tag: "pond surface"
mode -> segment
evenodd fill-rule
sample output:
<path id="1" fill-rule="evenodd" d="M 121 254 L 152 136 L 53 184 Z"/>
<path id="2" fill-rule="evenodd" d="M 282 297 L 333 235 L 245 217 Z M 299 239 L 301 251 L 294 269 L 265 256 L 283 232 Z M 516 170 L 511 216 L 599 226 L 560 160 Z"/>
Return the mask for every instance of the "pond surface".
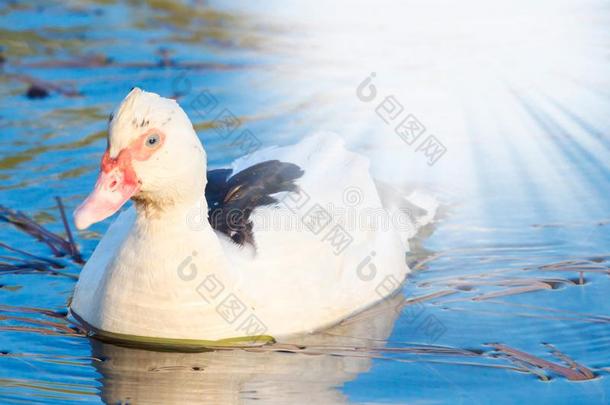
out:
<path id="1" fill-rule="evenodd" d="M 426 187 L 445 201 L 445 209 L 408 258 L 414 268 L 401 295 L 325 333 L 259 349 L 185 353 L 157 352 L 116 346 L 88 339 L 70 326 L 65 310 L 81 266 L 67 256 L 57 258 L 62 267 L 44 266 L 24 253 L 53 259 L 53 250 L 7 223 L 0 225 L 0 402 L 215 403 L 266 402 L 289 403 L 483 403 L 532 402 L 541 403 L 608 402 L 610 397 L 610 153 L 609 6 L 594 0 L 486 1 L 338 1 L 331 5 L 321 1 L 266 2 L 264 6 L 241 2 L 229 6 L 217 1 L 82 1 L 48 3 L 8 1 L 1 6 L 2 68 L 0 95 L 0 205 L 23 212 L 53 232 L 66 236 L 54 196 L 60 196 L 69 213 L 86 196 L 94 181 L 103 149 L 108 114 L 134 85 L 178 99 L 194 122 L 213 166 L 221 167 L 244 153 L 243 145 L 217 135 L 201 102 L 203 95 L 213 95 L 263 146 L 289 144 L 316 130 L 340 132 L 351 147 L 370 156 L 377 176 Z M 86 259 L 107 227 L 110 219 L 74 236 Z M 403 140 L 393 129 L 409 113 L 426 128 L 421 138 Z M 386 124 L 380 104 L 390 96 L 402 115 Z M 433 139 L 445 153 L 431 154 L 423 145 Z"/>

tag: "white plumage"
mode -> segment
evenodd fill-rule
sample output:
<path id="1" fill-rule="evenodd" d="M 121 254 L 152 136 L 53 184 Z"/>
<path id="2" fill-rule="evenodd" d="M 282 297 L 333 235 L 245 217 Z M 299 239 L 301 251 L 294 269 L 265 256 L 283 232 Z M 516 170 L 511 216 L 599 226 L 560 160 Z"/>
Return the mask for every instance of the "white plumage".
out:
<path id="1" fill-rule="evenodd" d="M 124 210 L 110 227 L 83 270 L 76 288 L 71 308 L 76 315 L 97 329 L 122 335 L 195 340 L 215 340 L 247 336 L 270 335 L 277 338 L 327 327 L 371 305 L 394 291 L 409 271 L 405 261 L 409 238 L 422 226 L 431 221 L 436 207 L 434 200 L 412 192 L 426 206 L 422 209 L 391 187 L 377 182 L 371 177 L 367 158 L 347 150 L 339 137 L 330 133 L 315 134 L 295 145 L 260 150 L 233 163 L 233 174 L 268 159 L 293 163 L 304 169 L 304 175 L 296 181 L 300 191 L 277 194 L 278 204 L 257 207 L 251 215 L 255 246 L 239 246 L 225 235 L 214 230 L 207 221 L 207 205 L 204 197 L 206 156 L 188 118 L 176 103 L 136 88 L 126 98 L 114 117 L 126 121 L 110 125 L 110 142 L 126 147 L 143 131 L 128 123 L 150 120 L 165 134 L 165 143 L 147 160 L 132 163 L 141 184 L 136 199 L 142 193 L 149 202 Z M 113 133 L 113 126 L 122 130 Z"/>

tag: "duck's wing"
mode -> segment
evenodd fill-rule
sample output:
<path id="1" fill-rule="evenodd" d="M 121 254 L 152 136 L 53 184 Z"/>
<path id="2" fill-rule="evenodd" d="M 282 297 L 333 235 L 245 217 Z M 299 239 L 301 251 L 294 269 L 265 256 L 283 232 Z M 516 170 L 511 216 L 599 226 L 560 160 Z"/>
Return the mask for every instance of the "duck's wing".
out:
<path id="1" fill-rule="evenodd" d="M 295 181 L 304 175 L 304 171 L 297 165 L 276 160 L 263 161 L 241 171 L 234 175 L 232 169 L 218 169 L 207 172 L 208 182 L 206 189 L 206 198 L 208 205 L 208 218 L 211 225 L 214 229 L 225 234 L 238 244 L 242 245 L 249 244 L 254 245 L 254 240 L 250 218 L 252 211 L 258 207 L 274 204 L 279 201 L 271 195 L 282 192 L 292 192 L 298 189 Z"/>

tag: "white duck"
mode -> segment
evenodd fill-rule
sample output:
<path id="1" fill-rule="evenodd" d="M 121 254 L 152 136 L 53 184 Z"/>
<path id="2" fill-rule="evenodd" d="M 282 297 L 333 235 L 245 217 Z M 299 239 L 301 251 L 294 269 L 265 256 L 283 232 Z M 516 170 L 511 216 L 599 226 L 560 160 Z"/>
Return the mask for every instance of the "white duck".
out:
<path id="1" fill-rule="evenodd" d="M 135 206 L 123 211 L 110 227 L 82 271 L 71 304 L 72 315 L 96 332 L 127 340 L 155 340 L 190 344 L 257 339 L 262 336 L 278 338 L 328 327 L 395 292 L 409 270 L 404 259 L 409 240 L 419 227 L 431 221 L 436 204 L 414 191 L 408 200 L 372 179 L 367 158 L 346 150 L 338 137 L 328 133 L 314 135 L 294 146 L 263 149 L 236 161 L 229 170 L 206 171 L 206 154 L 187 116 L 175 101 L 137 88 L 131 91 L 111 117 L 107 147 L 94 191 L 75 212 L 75 225 L 81 230 L 116 213 L 130 198 Z M 355 219 L 367 217 L 391 223 L 358 223 Z M 428 205 L 425 211 L 412 204 L 417 199 Z"/>

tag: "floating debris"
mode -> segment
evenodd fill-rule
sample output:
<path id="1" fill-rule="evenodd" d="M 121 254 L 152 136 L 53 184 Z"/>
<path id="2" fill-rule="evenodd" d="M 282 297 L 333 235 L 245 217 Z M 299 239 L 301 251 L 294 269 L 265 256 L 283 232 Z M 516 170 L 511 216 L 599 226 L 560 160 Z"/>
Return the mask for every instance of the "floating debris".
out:
<path id="1" fill-rule="evenodd" d="M 57 196 L 58 206 L 68 238 L 67 240 L 57 234 L 50 231 L 37 223 L 21 212 L 12 210 L 4 206 L 0 205 L 0 220 L 9 223 L 47 245 L 56 257 L 70 256 L 75 263 L 83 264 L 84 262 L 72 237 L 61 200 Z M 27 256 L 33 257 L 33 255 L 26 253 Z M 16 252 L 15 248 L 8 248 Z"/>
<path id="2" fill-rule="evenodd" d="M 18 253 L 22 255 L 30 258 L 40 262 L 44 262 L 55 268 L 62 269 L 60 268 L 65 268 L 65 265 L 60 261 L 43 257 L 32 254 L 21 249 L 16 248 L 2 242 L 0 242 L 0 247 L 13 252 Z"/>
<path id="3" fill-rule="evenodd" d="M 84 264 L 84 261 L 78 250 L 78 248 L 74 240 L 67 218 L 63 204 L 60 197 L 56 196 L 55 198 L 57 203 L 65 230 L 67 235 L 70 248 L 70 254 L 74 261 L 80 264 Z"/>
<path id="4" fill-rule="evenodd" d="M 497 351 L 507 356 L 510 360 L 514 360 L 522 364 L 526 364 L 538 368 L 553 372 L 573 381 L 577 381 L 590 380 L 595 378 L 595 374 L 588 368 L 575 362 L 566 355 L 560 352 L 552 346 L 547 344 L 546 346 L 552 348 L 554 355 L 569 364 L 570 368 L 543 359 L 533 355 L 510 347 L 502 344 L 489 344 Z"/>
<path id="5" fill-rule="evenodd" d="M 36 84 L 31 84 L 26 93 L 26 97 L 30 99 L 42 99 L 47 97 L 50 95 L 48 90 L 45 88 Z"/>
<path id="6" fill-rule="evenodd" d="M 82 95 L 79 91 L 70 86 L 55 83 L 35 78 L 31 76 L 23 74 L 8 74 L 7 76 L 28 85 L 28 89 L 25 96 L 31 99 L 38 99 L 48 97 L 52 91 L 68 97 L 77 97 Z"/>

